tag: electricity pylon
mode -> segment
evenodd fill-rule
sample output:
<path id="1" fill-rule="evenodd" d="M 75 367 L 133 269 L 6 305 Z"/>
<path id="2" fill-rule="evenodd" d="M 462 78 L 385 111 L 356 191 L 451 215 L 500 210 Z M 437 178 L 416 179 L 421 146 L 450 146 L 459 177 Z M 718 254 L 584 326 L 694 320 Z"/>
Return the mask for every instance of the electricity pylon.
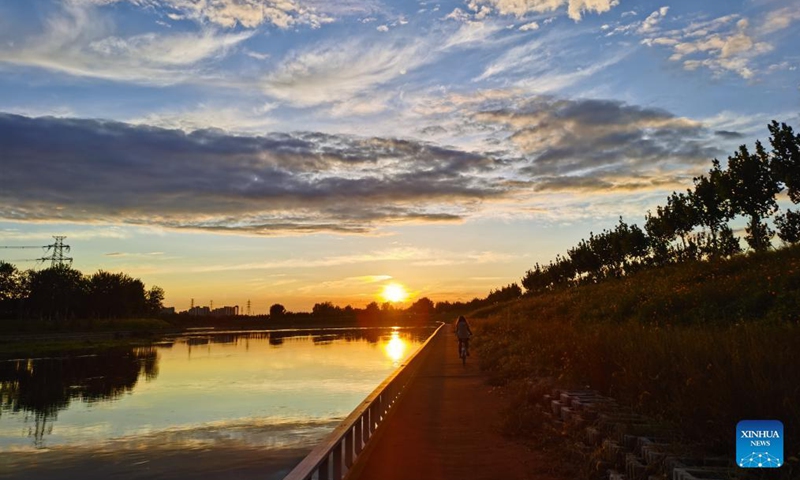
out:
<path id="1" fill-rule="evenodd" d="M 68 245 L 64 245 L 63 241 L 67 236 L 52 236 L 55 240 L 54 244 L 46 246 L 48 252 L 52 250 L 52 255 L 48 257 L 43 257 L 39 260 L 43 262 L 50 260 L 51 262 L 51 267 L 62 266 L 66 264 L 72 265 L 73 258 L 64 256 L 64 251 L 69 252 L 72 248 Z"/>

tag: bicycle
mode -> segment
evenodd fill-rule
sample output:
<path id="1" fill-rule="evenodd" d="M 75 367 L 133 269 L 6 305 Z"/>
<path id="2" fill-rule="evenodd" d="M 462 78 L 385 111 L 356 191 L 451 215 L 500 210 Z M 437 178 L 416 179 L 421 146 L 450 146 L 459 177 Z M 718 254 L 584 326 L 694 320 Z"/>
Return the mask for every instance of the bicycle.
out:
<path id="1" fill-rule="evenodd" d="M 466 363 L 466 359 L 468 355 L 468 351 L 467 342 L 465 341 L 460 341 L 459 344 L 459 356 L 462 360 L 462 364 L 464 367 Z"/>

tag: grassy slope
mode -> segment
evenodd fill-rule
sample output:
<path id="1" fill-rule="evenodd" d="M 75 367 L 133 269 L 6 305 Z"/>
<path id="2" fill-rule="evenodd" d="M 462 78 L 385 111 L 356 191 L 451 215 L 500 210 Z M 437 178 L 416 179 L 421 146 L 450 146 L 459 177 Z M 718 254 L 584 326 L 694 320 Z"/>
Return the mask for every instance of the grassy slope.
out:
<path id="1" fill-rule="evenodd" d="M 494 309 L 486 315 L 490 320 L 482 325 L 475 342 L 486 368 L 498 383 L 543 377 L 560 386 L 591 386 L 644 413 L 675 426 L 687 440 L 699 442 L 718 453 L 731 452 L 735 423 L 744 418 L 782 419 L 787 432 L 800 432 L 800 326 L 800 247 L 759 255 L 753 255 L 724 262 L 681 265 L 640 273 L 628 278 L 520 300 Z M 788 438 L 787 456 L 800 454 L 800 441 Z"/>

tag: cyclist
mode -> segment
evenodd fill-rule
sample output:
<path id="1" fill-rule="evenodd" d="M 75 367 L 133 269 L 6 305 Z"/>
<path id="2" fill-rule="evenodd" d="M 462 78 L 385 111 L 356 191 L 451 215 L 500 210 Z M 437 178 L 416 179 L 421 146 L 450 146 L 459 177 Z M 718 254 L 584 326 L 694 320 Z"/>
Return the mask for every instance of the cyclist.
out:
<path id="1" fill-rule="evenodd" d="M 469 355 L 469 340 L 472 334 L 469 324 L 464 316 L 459 316 L 456 322 L 454 327 L 456 335 L 458 339 L 458 351 L 460 355 L 461 350 L 462 342 L 465 346 L 468 357 Z"/>

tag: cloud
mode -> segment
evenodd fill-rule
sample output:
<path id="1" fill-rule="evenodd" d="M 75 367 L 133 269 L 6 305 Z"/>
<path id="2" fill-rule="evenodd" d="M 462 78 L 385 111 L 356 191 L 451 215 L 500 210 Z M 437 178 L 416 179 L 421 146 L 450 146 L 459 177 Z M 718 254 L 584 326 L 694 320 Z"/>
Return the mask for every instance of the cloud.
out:
<path id="1" fill-rule="evenodd" d="M 498 22 L 482 21 L 466 21 L 457 30 L 446 38 L 438 48 L 442 50 L 445 50 L 457 47 L 467 47 L 476 46 L 485 47 L 490 44 L 491 37 L 506 28 Z"/>
<path id="2" fill-rule="evenodd" d="M 760 34 L 765 35 L 769 34 L 788 28 L 791 24 L 800 20 L 800 10 L 795 6 L 789 6 L 768 12 L 759 26 L 758 30 Z"/>
<path id="3" fill-rule="evenodd" d="M 537 30 L 539 29 L 539 25 L 538 23 L 534 21 L 523 25 L 519 27 L 519 30 L 522 31 Z"/>
<path id="4" fill-rule="evenodd" d="M 529 163 L 518 171 L 532 180 L 534 187 L 539 190 L 646 190 L 658 188 L 688 179 L 720 152 L 713 144 L 713 136 L 701 123 L 673 115 L 663 110 L 635 106 L 609 100 L 566 100 L 547 97 L 539 97 L 517 102 L 505 108 L 482 111 L 474 114 L 474 120 L 491 125 L 500 125 L 521 154 L 529 158 Z"/>
<path id="5" fill-rule="evenodd" d="M 495 22 L 467 22 L 425 35 L 413 37 L 398 35 L 387 35 L 374 39 L 341 41 L 324 43 L 291 52 L 285 56 L 275 69 L 264 77 L 261 84 L 264 93 L 287 104 L 302 107 L 351 102 L 373 96 L 377 87 L 382 87 L 410 72 L 431 64 L 453 50 L 474 47 L 484 48 L 491 43 L 491 37 L 504 28 Z"/>
<path id="6" fill-rule="evenodd" d="M 744 138 L 743 134 L 739 132 L 722 130 L 716 130 L 718 131 L 714 131 L 714 134 L 723 138 L 730 139 L 737 139 Z"/>
<path id="7" fill-rule="evenodd" d="M 618 0 L 473 0 L 473 4 L 478 5 L 484 5 L 496 10 L 500 15 L 512 15 L 518 17 L 523 17 L 530 14 L 540 14 L 555 11 L 565 7 L 570 18 L 576 21 L 580 21 L 584 12 L 604 13 L 609 11 L 620 3 Z"/>
<path id="8" fill-rule="evenodd" d="M 760 29 L 752 28 L 748 19 L 735 15 L 727 15 L 707 21 L 693 23 L 684 28 L 661 33 L 648 22 L 658 12 L 654 12 L 639 28 L 638 32 L 646 36 L 642 43 L 648 46 L 663 46 L 672 49 L 671 61 L 682 62 L 684 69 L 690 71 L 707 68 L 717 77 L 732 72 L 747 80 L 754 79 L 757 70 L 752 65 L 761 56 L 772 51 L 775 47 L 763 38 L 764 33 L 784 28 L 793 21 L 791 12 L 778 19 L 773 13 L 768 14 Z M 659 15 L 656 20 L 663 19 L 663 15 Z"/>
<path id="9" fill-rule="evenodd" d="M 591 54 L 581 45 L 577 43 L 580 37 L 553 33 L 549 33 L 508 49 L 485 67 L 483 71 L 474 81 L 492 80 L 540 94 L 558 92 L 569 88 L 583 80 L 589 79 L 599 72 L 621 61 L 631 52 L 632 48 L 622 48 L 617 50 L 610 56 Z"/>
<path id="10" fill-rule="evenodd" d="M 375 250 L 357 254 L 339 255 L 316 257 L 291 258 L 264 262 L 256 262 L 237 264 L 229 264 L 211 265 L 194 268 L 194 272 L 236 271 L 253 270 L 281 270 L 316 269 L 336 266 L 377 263 L 384 264 L 388 262 L 401 262 L 406 265 L 419 266 L 439 266 L 469 264 L 493 264 L 518 260 L 519 256 L 505 253 L 489 251 L 478 251 L 456 252 L 447 250 L 423 248 L 406 246 L 399 246 L 386 249 Z M 388 275 L 368 275 L 366 276 L 350 277 L 334 281 L 339 286 L 378 283 L 394 278 Z"/>
<path id="11" fill-rule="evenodd" d="M 274 98 L 296 106 L 311 106 L 351 99 L 371 88 L 385 83 L 401 75 L 430 61 L 431 55 L 421 40 L 370 42 L 352 40 L 321 45 L 299 52 L 290 53 L 274 71 L 267 75 L 263 81 L 263 91 Z"/>
<path id="12" fill-rule="evenodd" d="M 664 6 L 650 14 L 641 24 L 638 29 L 638 33 L 643 34 L 647 34 L 655 31 L 658 29 L 658 25 L 661 21 L 666 15 L 669 9 L 669 6 Z"/>
<path id="13" fill-rule="evenodd" d="M 113 26 L 102 17 L 89 10 L 67 3 L 62 11 L 47 18 L 44 33 L 37 37 L 28 38 L 12 45 L 0 44 L 0 63 L 36 67 L 76 76 L 153 85 L 167 85 L 188 81 L 194 81 L 208 74 L 204 66 L 224 56 L 227 52 L 252 36 L 253 31 L 225 34 L 209 29 L 199 31 L 161 34 L 150 33 L 124 37 L 113 35 Z"/>
<path id="14" fill-rule="evenodd" d="M 488 156 L 406 140 L 387 138 L 363 138 L 316 133 L 274 134 L 258 137 L 235 136 L 212 130 L 188 132 L 94 120 L 33 118 L 2 114 L 0 118 L 0 145 L 3 151 L 3 174 L 6 185 L 0 194 L 0 217 L 14 221 L 62 221 L 123 224 L 247 234 L 312 233 L 320 232 L 369 233 L 379 226 L 403 222 L 459 222 L 485 200 L 504 196 L 505 188 L 495 172 L 502 165 Z"/>
<path id="15" fill-rule="evenodd" d="M 332 17 L 321 10 L 316 2 L 306 2 L 295 0 L 215 0 L 211 1 L 199 0 L 66 0 L 73 4 L 102 6 L 114 3 L 127 2 L 137 6 L 161 11 L 174 20 L 190 19 L 203 24 L 209 23 L 226 28 L 241 26 L 247 28 L 254 28 L 264 24 L 270 24 L 279 28 L 285 29 L 300 25 L 307 25 L 315 28 L 335 20 Z"/>
<path id="16" fill-rule="evenodd" d="M 206 129 L 218 129 L 230 132 L 245 133 L 262 133 L 275 127 L 278 122 L 271 114 L 276 105 L 269 103 L 248 106 L 200 104 L 191 108 L 169 111 L 156 111 L 143 116 L 126 120 L 132 124 L 182 130 L 187 132 Z"/>

